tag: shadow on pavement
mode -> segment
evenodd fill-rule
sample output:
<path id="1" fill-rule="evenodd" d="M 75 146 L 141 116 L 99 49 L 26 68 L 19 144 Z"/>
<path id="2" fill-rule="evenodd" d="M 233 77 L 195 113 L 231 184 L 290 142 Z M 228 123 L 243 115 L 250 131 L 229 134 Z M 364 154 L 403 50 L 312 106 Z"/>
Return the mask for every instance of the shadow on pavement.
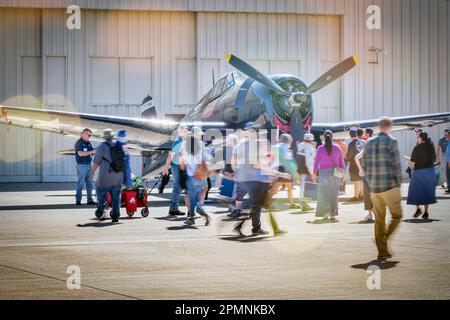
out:
<path id="1" fill-rule="evenodd" d="M 370 267 L 372 266 L 376 266 L 380 268 L 382 270 L 390 269 L 395 267 L 401 262 L 397 261 L 385 260 L 376 259 L 378 260 L 373 260 L 369 262 L 361 264 L 353 265 L 352 264 L 351 268 L 358 269 L 366 270 Z"/>
<path id="2" fill-rule="evenodd" d="M 177 218 L 169 217 L 154 217 L 154 219 L 158 220 L 167 221 L 171 221 L 178 222 L 186 220 L 186 217 L 181 216 Z"/>
<path id="3" fill-rule="evenodd" d="M 0 192 L 15 192 L 42 191 L 64 191 L 68 190 L 75 191 L 76 183 L 42 183 L 39 182 L 35 183 L 0 183 Z"/>
<path id="4" fill-rule="evenodd" d="M 374 224 L 374 220 L 360 220 L 362 221 L 351 222 L 348 224 Z"/>
<path id="5" fill-rule="evenodd" d="M 40 205 L 18 205 L 4 206 L 0 206 L 0 211 L 6 211 L 27 210 L 51 210 L 62 209 L 60 210 L 69 209 L 91 209 L 95 210 L 96 206 L 86 206 L 88 205 L 77 206 L 74 204 L 44 204 Z"/>
<path id="6" fill-rule="evenodd" d="M 339 221 L 327 219 L 326 220 L 322 219 L 318 219 L 311 221 L 307 221 L 307 223 L 312 224 L 320 225 L 321 224 L 328 224 L 339 223 Z"/>
<path id="7" fill-rule="evenodd" d="M 438 222 L 442 220 L 434 219 L 416 219 L 412 218 L 414 219 L 407 219 L 403 220 L 403 222 L 410 223 L 427 223 Z"/>
<path id="8" fill-rule="evenodd" d="M 234 235 L 232 236 L 227 236 L 219 237 L 219 239 L 224 240 L 231 241 L 235 241 L 243 243 L 249 243 L 261 241 L 266 240 L 270 238 L 272 238 L 272 236 L 259 237 L 251 236 L 244 236 Z"/>
<path id="9" fill-rule="evenodd" d="M 193 229 L 197 230 L 199 229 L 195 226 L 191 225 L 179 225 L 181 226 L 176 226 L 168 227 L 165 229 L 172 231 L 174 231 L 186 229 Z"/>
<path id="10" fill-rule="evenodd" d="M 80 227 L 94 227 L 98 228 L 111 226 L 121 224 L 121 223 L 103 222 L 97 221 L 99 222 L 95 222 L 83 224 L 78 224 L 75 226 Z"/>

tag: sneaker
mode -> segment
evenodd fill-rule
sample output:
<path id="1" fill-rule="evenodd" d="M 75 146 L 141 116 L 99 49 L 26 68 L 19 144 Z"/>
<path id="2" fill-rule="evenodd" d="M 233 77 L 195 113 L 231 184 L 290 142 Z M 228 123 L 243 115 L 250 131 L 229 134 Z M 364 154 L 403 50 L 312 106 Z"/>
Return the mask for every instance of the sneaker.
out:
<path id="1" fill-rule="evenodd" d="M 373 217 L 372 214 L 368 214 L 364 219 L 364 220 L 369 221 L 373 221 Z"/>
<path id="2" fill-rule="evenodd" d="M 429 213 L 427 212 L 425 212 L 422 217 L 422 219 L 427 220 L 429 219 Z"/>
<path id="3" fill-rule="evenodd" d="M 188 217 L 184 223 L 184 224 L 188 225 L 192 225 L 195 224 L 195 219 L 192 217 Z"/>
<path id="4" fill-rule="evenodd" d="M 241 210 L 237 209 L 233 210 L 231 213 L 227 214 L 228 217 L 233 218 L 238 218 L 241 214 Z"/>
<path id="5" fill-rule="evenodd" d="M 92 200 L 91 200 L 87 202 L 87 205 L 97 205 L 97 202 L 96 202 Z"/>
<path id="6" fill-rule="evenodd" d="M 269 233 L 269 232 L 264 230 L 260 228 L 261 229 L 253 230 L 252 231 L 252 235 L 256 236 L 259 235 L 268 235 Z"/>
<path id="7" fill-rule="evenodd" d="M 178 210 L 170 210 L 169 212 L 169 216 L 180 216 L 185 215 L 185 213 L 177 209 Z"/>
<path id="8" fill-rule="evenodd" d="M 81 201 L 76 201 L 76 205 L 79 206 L 81 206 L 81 204 L 82 206 Z"/>
<path id="9" fill-rule="evenodd" d="M 206 222 L 205 220 L 205 226 L 211 225 L 210 224 L 210 219 L 209 215 L 205 214 L 205 218 Z"/>
<path id="10" fill-rule="evenodd" d="M 118 223 L 119 222 L 118 218 L 112 218 L 112 223 Z"/>
<path id="11" fill-rule="evenodd" d="M 417 218 L 423 214 L 422 210 L 419 208 L 418 208 L 414 214 L 413 217 L 416 218 Z"/>

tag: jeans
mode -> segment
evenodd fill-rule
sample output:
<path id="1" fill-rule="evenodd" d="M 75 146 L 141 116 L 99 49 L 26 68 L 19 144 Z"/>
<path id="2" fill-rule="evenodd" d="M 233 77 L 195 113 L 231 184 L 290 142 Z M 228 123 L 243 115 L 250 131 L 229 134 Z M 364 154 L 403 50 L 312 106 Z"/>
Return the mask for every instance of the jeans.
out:
<path id="1" fill-rule="evenodd" d="M 119 186 L 103 187 L 97 187 L 97 197 L 98 203 L 97 210 L 101 212 L 103 212 L 107 194 L 109 192 L 111 196 L 111 206 L 112 204 L 111 218 L 115 219 L 120 217 L 121 192 L 121 185 L 117 185 Z"/>
<path id="2" fill-rule="evenodd" d="M 178 210 L 178 203 L 180 195 L 181 195 L 182 189 L 180 185 L 180 167 L 177 165 L 171 165 L 171 171 L 173 179 L 173 189 L 170 200 L 170 211 L 174 211 Z"/>
<path id="3" fill-rule="evenodd" d="M 77 202 L 81 202 L 82 198 L 82 190 L 85 184 L 86 184 L 87 197 L 87 201 L 93 201 L 92 195 L 92 191 L 93 187 L 92 183 L 89 179 L 89 174 L 92 168 L 91 164 L 77 164 L 77 174 L 78 180 L 77 178 L 76 195 L 76 200 Z"/>
<path id="4" fill-rule="evenodd" d="M 189 197 L 189 207 L 188 216 L 190 217 L 194 217 L 195 215 L 195 210 L 199 201 L 199 197 L 201 192 L 205 190 L 207 185 L 205 180 L 198 180 L 193 177 L 189 176 L 188 176 L 186 181 L 187 193 Z"/>

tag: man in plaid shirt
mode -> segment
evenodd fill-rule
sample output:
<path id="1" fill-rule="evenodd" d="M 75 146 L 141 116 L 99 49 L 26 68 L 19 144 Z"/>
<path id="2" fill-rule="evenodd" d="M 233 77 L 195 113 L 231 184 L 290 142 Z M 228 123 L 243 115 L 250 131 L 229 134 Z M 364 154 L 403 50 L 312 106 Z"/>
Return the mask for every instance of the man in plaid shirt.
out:
<path id="1" fill-rule="evenodd" d="M 364 170 L 363 174 L 369 186 L 371 193 L 371 199 L 373 203 L 373 209 L 375 216 L 375 238 L 378 251 L 378 259 L 386 259 L 392 257 L 388 249 L 387 241 L 397 228 L 401 220 L 403 214 L 401 204 L 401 199 L 400 188 L 402 180 L 402 173 L 397 140 L 390 136 L 392 129 L 392 119 L 383 116 L 379 121 L 380 133 L 376 136 L 368 141 L 365 147 L 362 165 Z M 391 215 L 391 222 L 386 229 L 386 209 L 389 208 Z"/>

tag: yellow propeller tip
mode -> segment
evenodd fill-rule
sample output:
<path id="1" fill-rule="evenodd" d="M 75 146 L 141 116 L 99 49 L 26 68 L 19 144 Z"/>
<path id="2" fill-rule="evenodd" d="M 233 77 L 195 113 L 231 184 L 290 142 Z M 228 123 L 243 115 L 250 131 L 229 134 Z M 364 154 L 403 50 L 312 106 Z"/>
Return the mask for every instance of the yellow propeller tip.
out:
<path id="1" fill-rule="evenodd" d="M 226 57 L 227 62 L 229 62 L 231 58 L 231 54 L 227 54 Z"/>
<path id="2" fill-rule="evenodd" d="M 354 54 L 353 59 L 355 63 L 355 65 L 358 64 L 358 57 L 359 56 L 355 55 Z"/>

